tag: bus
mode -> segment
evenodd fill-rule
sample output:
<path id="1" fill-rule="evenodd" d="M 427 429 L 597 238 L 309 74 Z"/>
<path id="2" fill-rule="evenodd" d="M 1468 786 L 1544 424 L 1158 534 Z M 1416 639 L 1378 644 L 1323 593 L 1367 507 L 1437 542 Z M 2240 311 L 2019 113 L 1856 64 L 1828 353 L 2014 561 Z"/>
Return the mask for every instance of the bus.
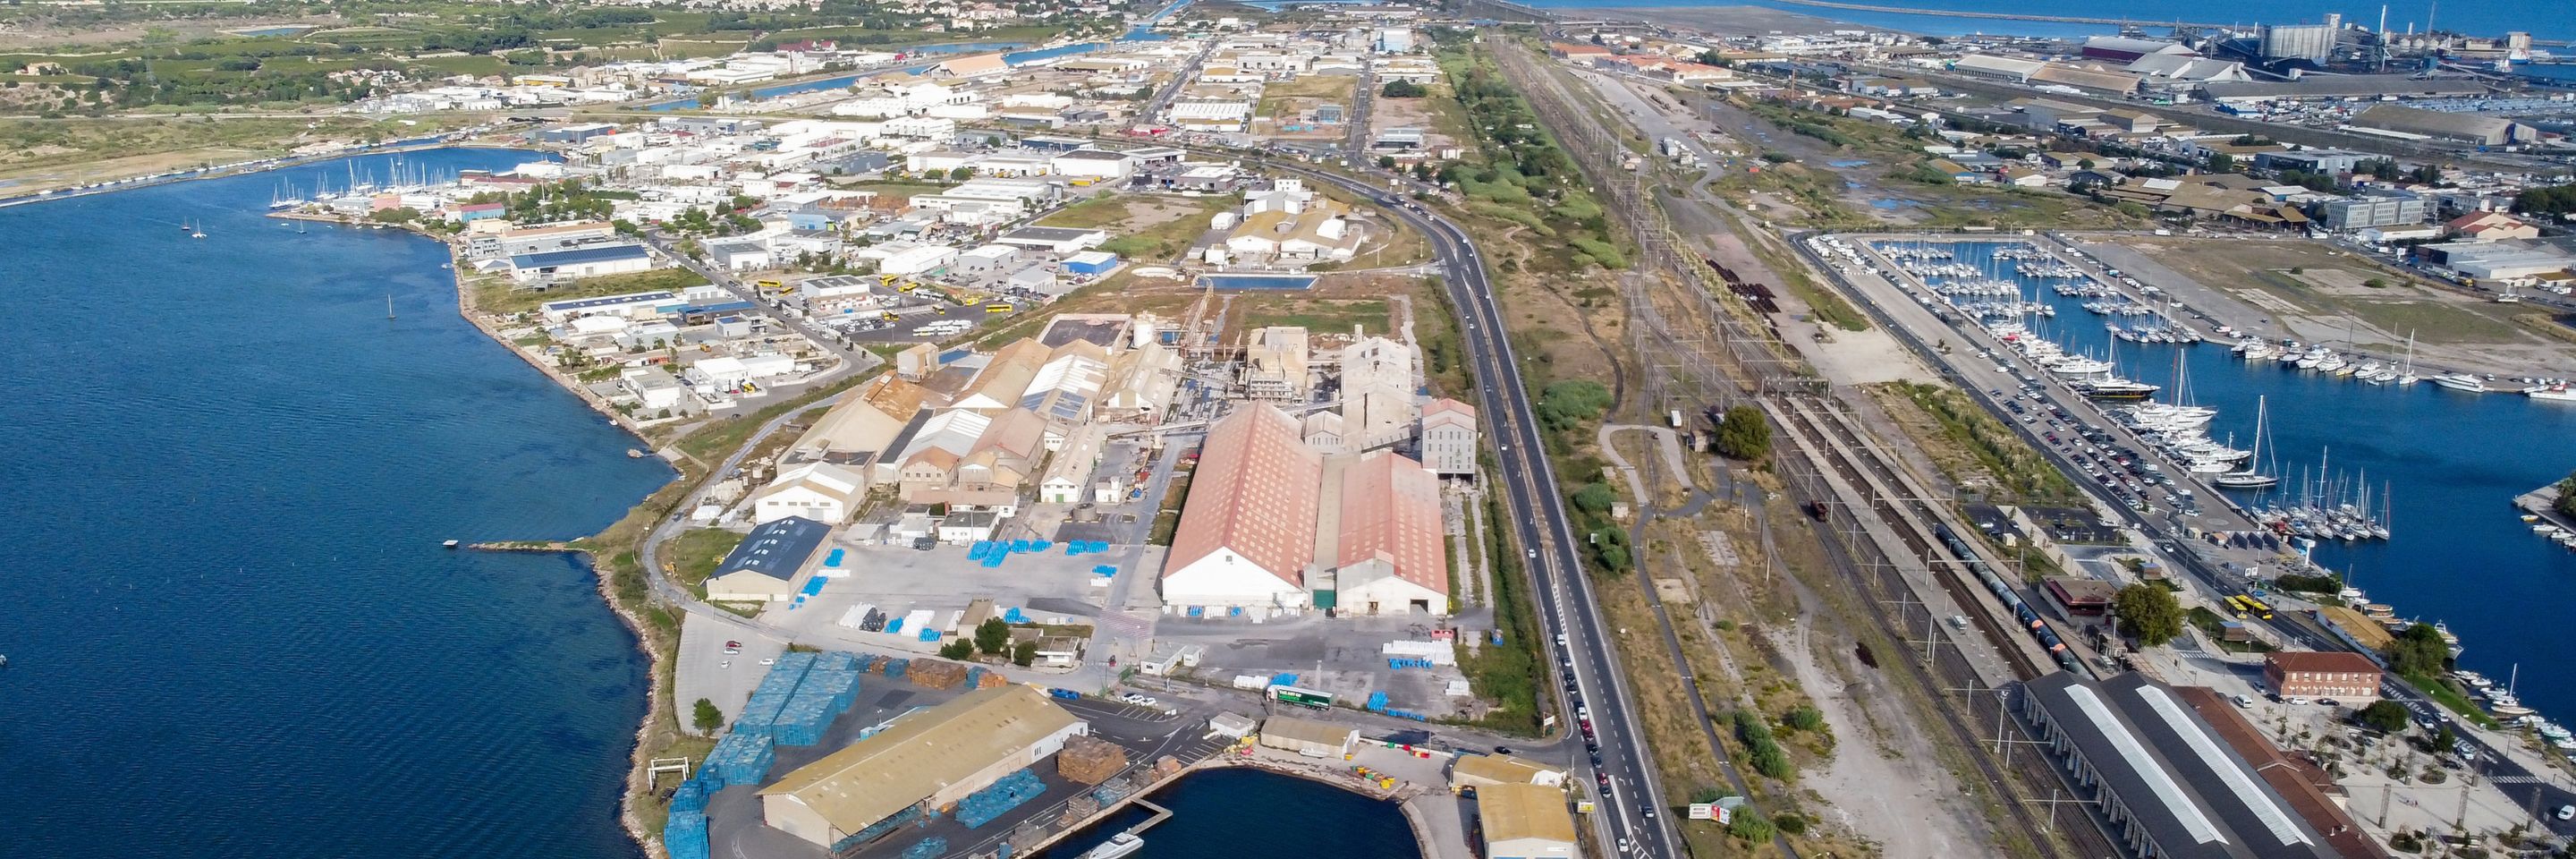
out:
<path id="1" fill-rule="evenodd" d="M 1285 685 L 1273 685 L 1268 689 L 1271 699 L 1283 703 L 1318 709 L 1325 709 L 1331 707 L 1334 699 L 1330 693 L 1321 691 Z"/>
<path id="2" fill-rule="evenodd" d="M 2273 610 L 2266 603 L 2249 596 L 2242 598 L 2246 607 L 2263 620 L 2274 620 Z"/>
<path id="3" fill-rule="evenodd" d="M 2231 595 L 2225 598 L 2225 603 L 2234 615 L 2239 618 L 2245 618 L 2251 610 L 2245 603 L 2245 598 L 2241 596 Z"/>
<path id="4" fill-rule="evenodd" d="M 908 293 L 913 291 L 920 286 L 917 282 L 907 281 L 899 287 L 899 292 Z"/>
<path id="5" fill-rule="evenodd" d="M 784 287 L 781 281 L 769 279 L 758 280 L 756 286 L 762 290 L 777 291 L 782 290 Z"/>
<path id="6" fill-rule="evenodd" d="M 989 313 L 1008 313 L 1013 312 L 1016 308 L 1011 304 L 1004 302 L 994 302 L 984 306 L 985 311 Z"/>

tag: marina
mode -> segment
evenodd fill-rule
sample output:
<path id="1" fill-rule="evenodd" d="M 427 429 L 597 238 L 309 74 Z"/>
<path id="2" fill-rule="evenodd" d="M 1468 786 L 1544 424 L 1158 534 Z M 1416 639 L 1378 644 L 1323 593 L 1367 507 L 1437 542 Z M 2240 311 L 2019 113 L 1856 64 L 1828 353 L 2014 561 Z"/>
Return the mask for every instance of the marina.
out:
<path id="1" fill-rule="evenodd" d="M 2190 500 L 2223 499 L 2233 517 L 2270 539 L 2234 544 L 2271 547 L 2368 585 L 2369 595 L 2409 618 L 2440 622 L 2477 647 L 2465 650 L 2464 667 L 2494 671 L 2556 647 L 2544 632 L 2565 609 L 2563 583 L 2576 573 L 2576 554 L 2554 539 L 2534 539 L 2529 524 L 2494 513 L 2500 503 L 2567 474 L 2576 413 L 2543 396 L 2467 396 L 2434 379 L 2447 371 L 2383 358 L 2346 359 L 2352 373 L 2316 369 L 2329 363 L 2322 353 L 2307 371 L 2255 364 L 2240 351 L 2169 343 L 2134 343 L 2092 324 L 2068 324 L 2083 302 L 2110 300 L 2157 307 L 2164 318 L 2224 338 L 2233 329 L 2223 320 L 2123 282 L 2073 245 L 2038 236 L 1952 242 L 1893 236 L 1891 265 L 1938 265 L 2020 284 L 2021 299 L 2053 304 L 2062 316 L 1977 317 L 2011 335 L 2026 331 L 2036 351 L 2113 362 L 2137 384 L 2159 386 L 2150 414 L 2200 421 L 2204 435 L 2229 448 L 2262 446 L 2262 461 L 2236 487 L 2217 483 L 2226 471 L 2180 480 L 2163 464 L 2179 489 L 2201 484 Z M 2518 690 L 2517 705 L 2543 712 L 2576 713 L 2576 688 L 2551 678 L 2532 678 Z M 2051 286 L 2063 280 L 2020 275 L 2033 247 L 2084 268 L 2093 276 L 2063 295 Z M 2383 384 L 2354 383 L 2368 360 L 2390 374 Z M 2462 387 L 2521 383 L 2453 373 Z M 1924 292 L 1915 300 L 1966 315 L 1941 294 Z M 2184 521 L 2184 511 L 2157 509 L 2155 515 Z M 2187 388 L 2189 401 L 2173 400 L 2168 388 Z M 2396 384 L 2410 370 L 2426 384 Z M 2501 601 L 2487 598 L 2500 592 L 2531 596 Z M 2042 365 L 2022 363 L 2033 379 Z M 2069 361 L 2080 372 L 2095 365 Z"/>

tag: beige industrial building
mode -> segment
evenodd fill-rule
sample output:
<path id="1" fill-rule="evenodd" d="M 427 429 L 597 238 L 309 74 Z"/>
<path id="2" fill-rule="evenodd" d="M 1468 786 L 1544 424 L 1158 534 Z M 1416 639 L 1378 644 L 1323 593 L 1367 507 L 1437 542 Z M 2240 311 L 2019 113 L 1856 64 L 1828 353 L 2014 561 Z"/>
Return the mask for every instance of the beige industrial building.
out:
<path id="1" fill-rule="evenodd" d="M 1416 389 L 1412 348 L 1386 337 L 1362 337 L 1342 351 L 1340 363 L 1342 383 L 1342 434 L 1347 450 L 1364 450 L 1393 444 L 1411 438 L 1417 427 Z"/>
<path id="2" fill-rule="evenodd" d="M 946 703 L 901 718 L 888 729 L 798 769 L 760 792 L 764 823 L 823 848 L 918 804 L 935 808 L 953 804 L 1003 776 L 1057 753 L 1068 737 L 1088 734 L 1088 724 L 1057 706 L 1034 687 L 1014 685 L 970 692 Z"/>
<path id="3" fill-rule="evenodd" d="M 1348 753 L 1358 741 L 1358 728 L 1349 726 L 1285 715 L 1273 715 L 1263 722 L 1258 742 L 1261 747 L 1282 750 L 1308 757 L 1340 757 Z"/>
<path id="4" fill-rule="evenodd" d="M 1569 859 L 1576 856 L 1576 831 L 1564 791 L 1559 787 L 1531 784 L 1499 784 L 1478 789 L 1476 800 L 1484 842 L 1481 855 L 1489 859 Z"/>
<path id="5" fill-rule="evenodd" d="M 1535 785 L 1562 787 L 1567 777 L 1567 770 L 1523 758 L 1507 755 L 1466 754 L 1458 757 L 1451 767 L 1451 788 L 1480 790 L 1497 785 Z"/>

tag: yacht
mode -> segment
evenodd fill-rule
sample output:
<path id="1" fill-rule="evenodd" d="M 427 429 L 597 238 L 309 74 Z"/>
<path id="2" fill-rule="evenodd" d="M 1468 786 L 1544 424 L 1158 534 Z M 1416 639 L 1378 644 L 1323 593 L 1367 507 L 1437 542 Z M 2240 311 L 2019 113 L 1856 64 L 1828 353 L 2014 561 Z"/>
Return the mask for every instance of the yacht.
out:
<path id="1" fill-rule="evenodd" d="M 1123 832 L 1112 836 L 1109 840 L 1082 854 L 1081 859 L 1115 859 L 1129 855 L 1141 849 L 1145 843 L 1140 836 Z"/>
<path id="2" fill-rule="evenodd" d="M 2446 373 L 2428 377 L 2430 381 L 2442 387 L 2454 390 L 2473 393 L 2484 393 L 2489 390 L 2482 379 L 2475 375 L 2464 373 Z"/>
<path id="3" fill-rule="evenodd" d="M 2081 376 L 2107 373 L 2114 369 L 2114 365 L 2101 360 L 2080 356 L 2069 356 L 2052 363 L 2048 366 L 2052 373 L 2068 376 Z"/>
<path id="4" fill-rule="evenodd" d="M 2160 386 L 2112 376 L 2107 376 L 2101 379 L 2077 383 L 2080 393 L 2089 398 L 2099 400 L 2140 400 L 2148 398 L 2161 390 Z"/>
<path id="5" fill-rule="evenodd" d="M 2571 391 L 2564 382 L 2545 386 L 2538 386 L 2526 389 L 2523 393 L 2531 399 L 2564 402 L 2576 402 L 2576 391 Z"/>
<path id="6" fill-rule="evenodd" d="M 2211 480 L 2213 484 L 2223 488 L 2246 489 L 2260 489 L 2275 485 L 2280 481 L 2277 476 L 2261 473 L 2257 467 L 2268 431 L 2267 397 L 2258 396 L 2257 422 L 2252 450 L 2241 468 L 2220 474 Z"/>

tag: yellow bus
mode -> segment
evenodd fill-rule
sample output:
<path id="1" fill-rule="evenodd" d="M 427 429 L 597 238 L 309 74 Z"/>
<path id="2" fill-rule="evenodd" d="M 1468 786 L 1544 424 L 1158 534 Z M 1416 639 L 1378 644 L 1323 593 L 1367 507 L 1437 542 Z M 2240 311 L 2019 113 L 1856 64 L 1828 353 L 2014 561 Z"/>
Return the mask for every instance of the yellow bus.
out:
<path id="1" fill-rule="evenodd" d="M 2242 598 L 2248 609 L 2264 620 L 2274 620 L 2274 613 L 2271 607 L 2261 601 L 2250 596 L 2246 596 Z"/>
<path id="2" fill-rule="evenodd" d="M 2237 618 L 2245 618 L 2251 609 L 2246 605 L 2243 596 L 2229 595 L 2225 600 L 2226 605 Z"/>
<path id="3" fill-rule="evenodd" d="M 784 289 L 783 284 L 777 280 L 766 279 L 757 281 L 758 288 L 765 290 L 770 290 L 774 291 Z"/>
<path id="4" fill-rule="evenodd" d="M 1014 311 L 1015 307 L 1009 303 L 999 302 L 986 304 L 984 309 L 989 313 L 1008 313 Z"/>
<path id="5" fill-rule="evenodd" d="M 920 284 L 908 281 L 898 288 L 900 292 L 908 293 L 918 288 Z"/>

